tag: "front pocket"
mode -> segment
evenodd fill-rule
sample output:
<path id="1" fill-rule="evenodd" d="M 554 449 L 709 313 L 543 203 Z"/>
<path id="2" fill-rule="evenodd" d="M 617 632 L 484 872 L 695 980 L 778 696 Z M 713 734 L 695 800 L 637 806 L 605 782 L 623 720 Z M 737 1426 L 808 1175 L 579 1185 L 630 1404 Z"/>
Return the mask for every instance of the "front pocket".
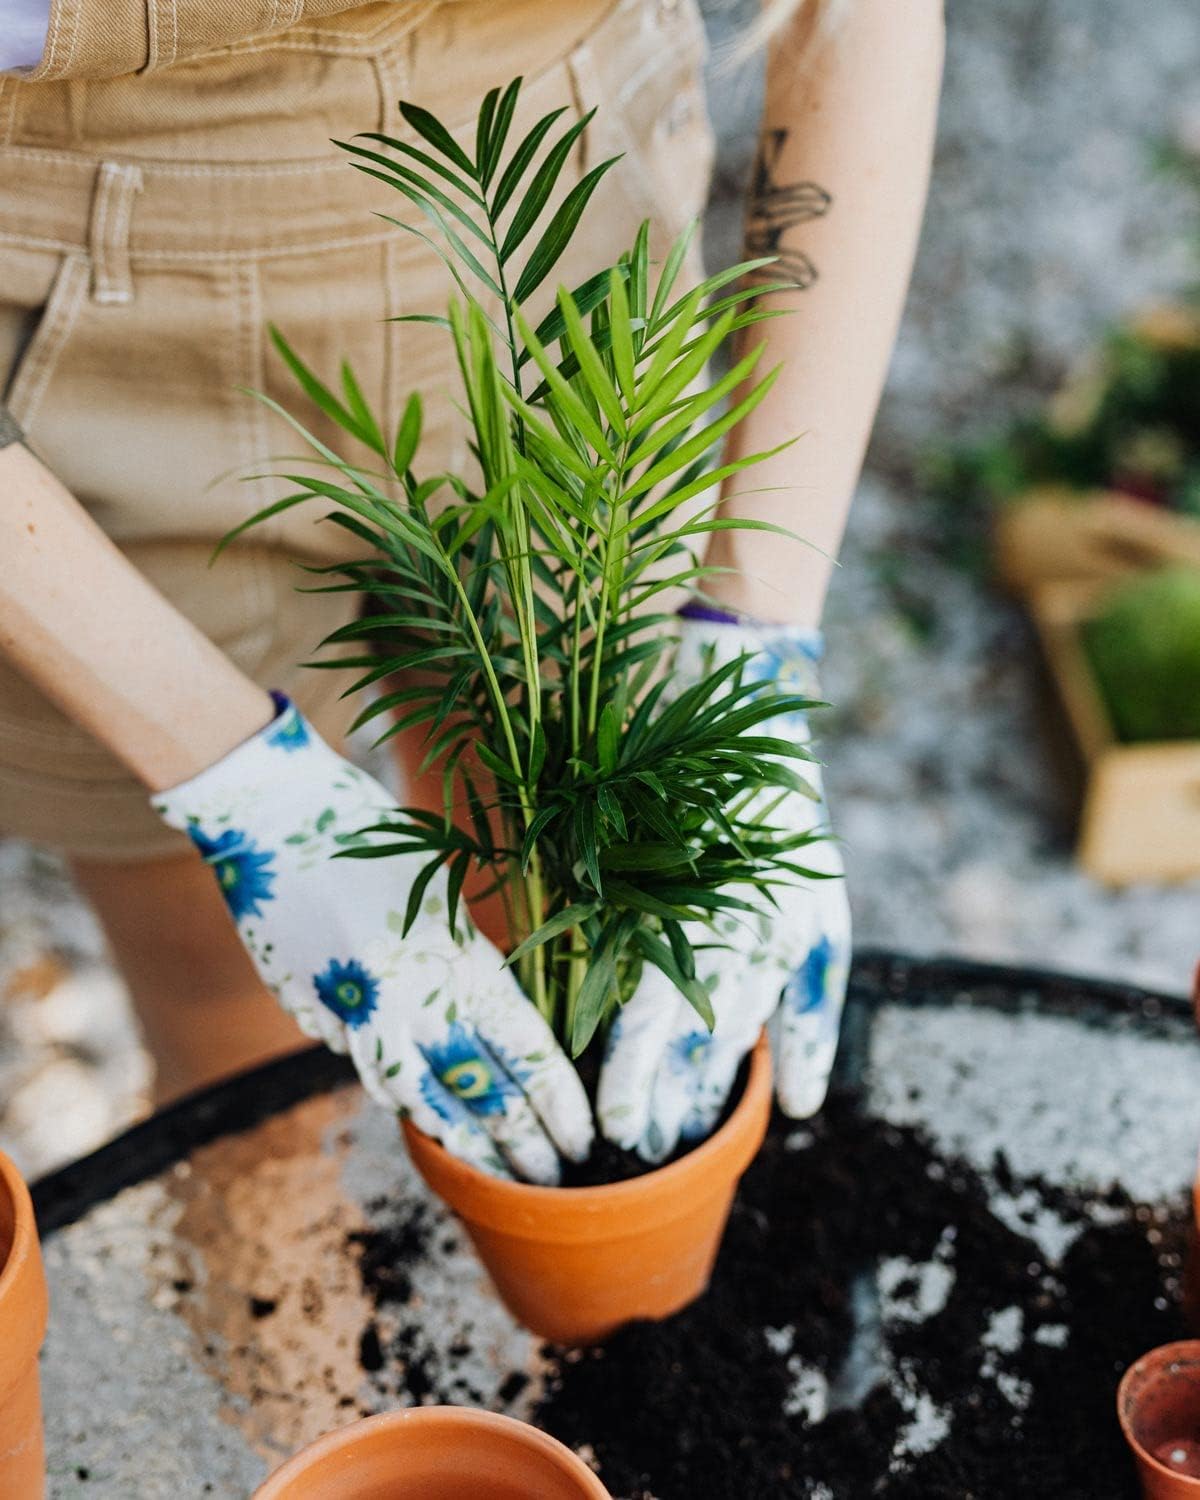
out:
<path id="1" fill-rule="evenodd" d="M 31 438 L 36 433 L 38 414 L 46 391 L 69 340 L 88 291 L 91 270 L 87 258 L 80 254 L 65 257 L 55 277 L 46 303 L 31 333 L 20 341 L 21 347 L 10 373 L 5 395 L 5 403 L 14 418 Z"/>

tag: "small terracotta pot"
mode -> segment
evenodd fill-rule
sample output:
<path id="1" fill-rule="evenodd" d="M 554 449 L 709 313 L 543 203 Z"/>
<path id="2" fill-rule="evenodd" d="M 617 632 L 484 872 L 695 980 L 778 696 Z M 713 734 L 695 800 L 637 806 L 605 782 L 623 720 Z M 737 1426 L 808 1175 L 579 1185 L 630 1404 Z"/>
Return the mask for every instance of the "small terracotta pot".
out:
<path id="1" fill-rule="evenodd" d="M 425 1182 L 461 1217 L 503 1301 L 519 1321 L 539 1336 L 561 1344 L 580 1345 L 599 1341 L 627 1322 L 639 1319 L 661 1320 L 689 1304 L 706 1290 L 738 1181 L 762 1143 L 769 1118 L 772 1084 L 770 1054 L 765 1035 L 756 1046 L 743 1095 L 727 1122 L 704 1143 L 675 1162 L 631 1180 L 598 1187 L 554 1189 L 492 1178 L 465 1164 L 405 1120 L 404 1129 L 411 1155 Z"/>
<path id="2" fill-rule="evenodd" d="M 48 1298 L 35 1221 L 28 1191 L 13 1163 L 0 1152 L 0 1496 L 23 1500 L 40 1500 L 44 1493 L 44 1452 L 39 1383 L 38 1358 L 47 1326 Z"/>
<path id="3" fill-rule="evenodd" d="M 611 1500 L 606 1489 L 578 1456 L 547 1434 L 510 1418 L 483 1411 L 446 1406 L 412 1408 L 366 1419 L 318 1439 L 286 1463 L 256 1493 L 254 1500 L 461 1500 L 468 1495 L 473 1500 Z"/>
<path id="4" fill-rule="evenodd" d="M 1181 1302 L 1185 1325 L 1194 1334 L 1200 1336 L 1200 1168 L 1193 1182 L 1192 1201 L 1192 1219 L 1184 1261 Z"/>
<path id="5" fill-rule="evenodd" d="M 1145 1500 L 1200 1500 L 1200 1339 L 1167 1344 L 1145 1354 L 1126 1371 L 1117 1394 L 1118 1414 L 1124 1437 L 1134 1453 Z"/>

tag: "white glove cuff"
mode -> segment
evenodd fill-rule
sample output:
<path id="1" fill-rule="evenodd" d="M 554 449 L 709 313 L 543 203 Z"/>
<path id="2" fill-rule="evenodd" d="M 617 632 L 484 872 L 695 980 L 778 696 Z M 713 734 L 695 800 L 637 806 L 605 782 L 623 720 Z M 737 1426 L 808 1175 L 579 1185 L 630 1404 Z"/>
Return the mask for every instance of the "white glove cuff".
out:
<path id="1" fill-rule="evenodd" d="M 754 621 L 745 617 L 720 617 L 719 613 L 702 607 L 680 613 L 680 643 L 676 659 L 676 670 L 685 681 L 698 681 L 704 674 L 708 652 L 716 668 L 741 655 L 751 655 L 746 671 L 752 679 L 775 684 L 781 691 L 815 699 L 820 698 L 818 670 L 824 649 L 824 638 L 819 630 Z"/>
<path id="2" fill-rule="evenodd" d="M 252 805 L 257 828 L 275 827 L 284 822 L 295 822 L 298 809 L 309 811 L 313 795 L 327 797 L 330 785 L 347 764 L 325 743 L 290 700 L 280 694 L 272 694 L 280 711 L 263 729 L 194 777 L 154 796 L 151 804 L 168 825 L 188 833 L 201 811 L 227 812 L 231 807 Z"/>

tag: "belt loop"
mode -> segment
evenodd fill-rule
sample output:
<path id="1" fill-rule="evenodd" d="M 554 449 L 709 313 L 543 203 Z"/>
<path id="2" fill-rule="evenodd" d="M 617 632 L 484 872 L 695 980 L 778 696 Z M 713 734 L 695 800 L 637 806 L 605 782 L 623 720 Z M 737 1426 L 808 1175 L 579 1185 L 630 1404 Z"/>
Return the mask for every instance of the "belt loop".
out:
<path id="1" fill-rule="evenodd" d="M 131 221 L 134 196 L 143 188 L 143 175 L 139 166 L 104 161 L 99 167 L 93 198 L 89 232 L 89 249 L 92 271 L 91 299 L 100 304 L 123 304 L 131 302 L 134 296 L 129 249 Z"/>
<path id="2" fill-rule="evenodd" d="M 17 99 L 16 91 L 17 81 L 12 75 L 0 75 L 0 147 L 8 147 L 13 141 L 16 113 Z"/>

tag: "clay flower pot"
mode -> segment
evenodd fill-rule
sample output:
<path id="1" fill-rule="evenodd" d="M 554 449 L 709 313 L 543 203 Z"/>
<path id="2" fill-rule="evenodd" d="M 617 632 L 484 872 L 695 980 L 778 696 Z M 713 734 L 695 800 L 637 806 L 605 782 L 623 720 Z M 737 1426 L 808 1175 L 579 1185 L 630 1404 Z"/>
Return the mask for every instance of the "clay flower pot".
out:
<path id="1" fill-rule="evenodd" d="M 678 1160 L 635 1179 L 604 1186 L 579 1188 L 542 1187 L 492 1178 L 463 1163 L 405 1120 L 404 1129 L 411 1155 L 424 1180 L 463 1221 L 501 1297 L 515 1317 L 534 1333 L 559 1344 L 578 1345 L 597 1342 L 633 1319 L 662 1319 L 688 1305 L 706 1289 L 739 1179 L 763 1142 L 770 1111 L 772 1080 L 769 1048 L 764 1036 L 756 1046 L 743 1096 L 725 1124 L 700 1146 Z"/>
<path id="2" fill-rule="evenodd" d="M 35 1222 L 28 1190 L 12 1162 L 0 1152 L 0 1495 L 15 1500 L 39 1500 L 44 1492 L 44 1452 L 39 1385 L 38 1356 L 47 1325 L 48 1299 Z"/>
<path id="3" fill-rule="evenodd" d="M 460 1407 L 418 1407 L 366 1419 L 318 1439 L 285 1464 L 256 1493 L 254 1500 L 461 1500 L 468 1495 L 473 1500 L 611 1500 L 600 1481 L 575 1454 L 547 1434 L 505 1416 Z"/>
<path id="4" fill-rule="evenodd" d="M 1200 1500 L 1200 1339 L 1167 1344 L 1145 1354 L 1125 1372 L 1117 1396 L 1118 1414 L 1124 1436 L 1135 1456 L 1145 1500 Z"/>

